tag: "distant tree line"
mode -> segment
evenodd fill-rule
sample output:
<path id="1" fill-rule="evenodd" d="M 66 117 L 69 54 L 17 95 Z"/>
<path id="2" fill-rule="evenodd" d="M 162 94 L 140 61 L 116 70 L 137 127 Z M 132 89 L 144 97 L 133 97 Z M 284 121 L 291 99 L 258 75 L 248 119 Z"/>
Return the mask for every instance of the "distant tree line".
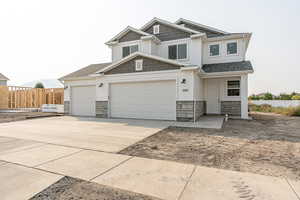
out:
<path id="1" fill-rule="evenodd" d="M 279 94 L 281 95 L 273 95 L 272 93 L 266 92 L 268 93 L 256 94 L 258 95 L 252 94 L 254 95 L 249 96 L 249 100 L 300 100 L 300 93 L 292 92 L 291 94 L 283 93 Z"/>

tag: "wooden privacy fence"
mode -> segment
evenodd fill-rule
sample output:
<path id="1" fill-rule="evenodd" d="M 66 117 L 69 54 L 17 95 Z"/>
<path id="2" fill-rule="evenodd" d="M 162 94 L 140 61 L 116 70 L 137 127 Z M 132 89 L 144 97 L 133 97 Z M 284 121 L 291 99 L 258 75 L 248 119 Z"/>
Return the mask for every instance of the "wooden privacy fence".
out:
<path id="1" fill-rule="evenodd" d="M 38 88 L 22 87 L 14 86 L 0 86 L 0 109 L 4 109 L 27 108 L 40 108 L 42 104 L 63 104 L 64 94 L 64 89 L 62 88 L 48 88 L 46 89 Z"/>

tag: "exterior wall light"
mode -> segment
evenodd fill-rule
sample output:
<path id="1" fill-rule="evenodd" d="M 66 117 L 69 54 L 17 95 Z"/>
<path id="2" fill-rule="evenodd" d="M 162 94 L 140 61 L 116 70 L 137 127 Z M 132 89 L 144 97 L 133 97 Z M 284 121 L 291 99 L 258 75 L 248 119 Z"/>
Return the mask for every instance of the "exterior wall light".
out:
<path id="1" fill-rule="evenodd" d="M 103 83 L 100 83 L 98 87 L 102 87 L 103 85 Z"/>
<path id="2" fill-rule="evenodd" d="M 68 86 L 66 86 L 65 85 L 64 90 L 68 89 Z"/>
<path id="3" fill-rule="evenodd" d="M 186 79 L 184 77 L 181 82 L 181 84 L 186 84 Z"/>

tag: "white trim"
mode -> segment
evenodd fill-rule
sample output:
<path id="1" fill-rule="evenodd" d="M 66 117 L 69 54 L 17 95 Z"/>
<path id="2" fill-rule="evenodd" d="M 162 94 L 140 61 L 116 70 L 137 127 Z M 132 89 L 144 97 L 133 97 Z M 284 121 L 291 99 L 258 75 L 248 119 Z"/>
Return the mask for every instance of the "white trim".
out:
<path id="1" fill-rule="evenodd" d="M 225 80 L 226 84 L 225 85 L 225 97 L 227 98 L 231 98 L 234 97 L 232 98 L 239 97 L 241 96 L 241 80 L 239 79 L 229 79 Z M 228 88 L 228 82 L 231 81 L 239 81 L 239 88 Z M 229 96 L 228 94 L 228 90 L 231 89 L 239 89 L 239 95 L 237 96 Z"/>
<path id="2" fill-rule="evenodd" d="M 162 74 L 177 73 L 181 70 L 177 69 L 175 70 L 171 70 L 157 71 L 141 72 L 126 73 L 118 74 L 113 74 L 105 75 L 105 77 L 122 77 L 131 76 L 136 77 L 138 75 L 145 75 Z M 165 79 L 161 79 L 159 80 L 163 80 Z M 129 81 L 133 81 L 135 80 L 131 80 Z M 141 80 L 136 80 L 139 81 Z"/>
<path id="3" fill-rule="evenodd" d="M 255 72 L 252 70 L 246 70 L 244 71 L 238 71 L 222 72 L 206 73 L 201 73 L 201 78 L 214 78 L 225 77 L 236 76 L 243 75 Z"/>
<path id="4" fill-rule="evenodd" d="M 233 33 L 228 35 L 222 36 L 212 37 L 210 38 L 204 37 L 203 41 L 207 42 L 220 41 L 233 39 L 248 38 L 250 39 L 251 35 L 253 34 L 251 33 Z"/>
<path id="5" fill-rule="evenodd" d="M 232 56 L 238 56 L 239 54 L 239 46 L 238 48 L 239 43 L 238 40 L 227 40 L 229 41 L 225 41 L 225 44 L 226 52 L 225 56 L 229 57 Z M 228 45 L 227 47 L 228 43 L 236 43 L 237 46 L 236 53 L 232 54 L 228 54 Z"/>
<path id="6" fill-rule="evenodd" d="M 143 59 L 138 59 L 140 60 L 135 60 L 135 70 L 138 71 L 142 71 L 143 69 Z"/>
<path id="7" fill-rule="evenodd" d="M 160 33 L 160 25 L 159 24 L 154 26 L 153 27 L 153 34 L 155 34 L 155 35 Z"/>
<path id="8" fill-rule="evenodd" d="M 180 66 L 184 66 L 185 64 L 175 61 L 168 59 L 167 59 L 160 57 L 147 54 L 139 52 L 134 52 L 136 53 L 131 54 L 128 56 L 108 66 L 103 69 L 100 70 L 94 73 L 102 73 L 106 71 L 110 70 L 132 59 L 138 56 L 142 56 L 148 58 L 153 59 L 164 62 L 175 65 Z"/>
<path id="9" fill-rule="evenodd" d="M 222 46 L 221 42 L 214 42 L 216 43 L 212 43 L 208 44 L 208 55 L 210 58 L 219 57 L 221 56 L 221 52 Z M 219 54 L 217 55 L 210 55 L 210 46 L 214 46 L 212 45 L 219 45 Z"/>
<path id="10" fill-rule="evenodd" d="M 66 78 L 58 79 L 61 80 L 66 81 L 81 80 L 91 80 L 95 79 L 95 77 L 92 73 L 91 75 L 79 77 Z"/>
<path id="11" fill-rule="evenodd" d="M 167 21 L 165 20 L 160 19 L 155 17 L 139 29 L 143 31 L 148 28 L 153 24 L 156 22 L 170 26 L 174 28 L 176 28 L 183 31 L 191 33 L 199 34 L 200 32 L 193 30 L 192 29 L 181 26 Z"/>
<path id="12" fill-rule="evenodd" d="M 112 45 L 113 42 L 121 37 L 130 31 L 132 31 L 140 34 L 146 36 L 151 36 L 151 34 L 145 32 L 138 29 L 136 29 L 130 26 L 127 26 L 126 28 L 119 33 L 114 37 L 104 44 L 111 45 Z"/>
<path id="13" fill-rule="evenodd" d="M 175 60 L 184 61 L 189 60 L 189 47 L 188 42 L 180 42 L 175 44 L 170 44 L 166 45 L 168 46 L 168 59 L 170 59 L 169 56 L 169 46 L 175 46 L 176 44 L 177 48 L 177 53 L 176 51 L 177 55 L 176 56 L 177 58 L 173 60 Z M 186 58 L 179 59 L 178 56 L 178 49 L 179 51 L 178 47 L 179 45 L 183 45 L 184 43 L 186 46 Z"/>
<path id="14" fill-rule="evenodd" d="M 175 24 L 179 24 L 179 22 L 184 22 L 197 26 L 210 30 L 216 32 L 226 34 L 228 34 L 228 32 L 223 31 L 209 26 L 205 25 L 195 22 L 182 18 L 178 19 L 175 23 Z"/>

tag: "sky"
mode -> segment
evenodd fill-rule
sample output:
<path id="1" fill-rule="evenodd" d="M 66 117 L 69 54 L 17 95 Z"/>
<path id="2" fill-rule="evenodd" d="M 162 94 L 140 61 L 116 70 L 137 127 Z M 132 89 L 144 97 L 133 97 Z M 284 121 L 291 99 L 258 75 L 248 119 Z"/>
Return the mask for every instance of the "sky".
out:
<path id="1" fill-rule="evenodd" d="M 58 78 L 90 64 L 111 61 L 111 51 L 104 43 L 120 32 L 128 25 L 139 28 L 155 17 L 161 18 L 173 22 L 180 18 L 185 18 L 229 32 L 253 32 L 246 58 L 252 62 L 255 72 L 249 76 L 249 94 L 264 92 L 268 91 L 277 94 L 285 92 L 300 91 L 300 66 L 299 62 L 300 44 L 300 13 L 300 0 L 294 0 L 194 0 L 184 0 L 179 1 L 171 0 L 111 0 L 107 1 L 93 0 L 4 0 L 0 2 L 0 72 L 11 78 L 10 85 L 18 85 L 35 80 Z"/>

